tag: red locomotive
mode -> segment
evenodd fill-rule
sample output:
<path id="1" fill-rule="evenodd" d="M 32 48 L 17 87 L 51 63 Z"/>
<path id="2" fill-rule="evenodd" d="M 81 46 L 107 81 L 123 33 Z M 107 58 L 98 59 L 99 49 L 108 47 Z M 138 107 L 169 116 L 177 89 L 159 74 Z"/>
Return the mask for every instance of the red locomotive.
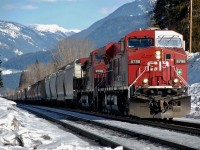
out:
<path id="1" fill-rule="evenodd" d="M 165 30 L 146 29 L 148 30 L 140 30 L 129 33 L 118 42 L 116 43 L 111 43 L 101 48 L 92 51 L 87 59 L 79 59 L 67 65 L 66 67 L 31 86 L 30 90 L 26 89 L 20 94 L 13 96 L 14 100 L 38 101 L 41 100 L 47 103 L 51 100 L 72 104 L 79 107 L 101 112 L 104 112 L 131 115 L 143 118 L 167 118 L 182 117 L 188 114 L 191 108 L 190 99 L 188 92 L 189 86 L 187 82 L 187 56 L 185 52 L 183 36 L 177 32 Z M 21 94 L 21 98 L 17 96 Z"/>
<path id="2" fill-rule="evenodd" d="M 188 96 L 187 69 L 187 56 L 184 49 L 184 43 L 183 36 L 173 31 L 163 30 L 153 30 L 149 29 L 147 30 L 139 30 L 126 35 L 125 37 L 121 39 L 119 43 L 111 43 L 102 48 L 92 52 L 90 56 L 87 68 L 88 70 L 86 75 L 88 78 L 88 87 L 79 92 L 84 93 L 84 97 L 86 97 L 87 101 L 82 101 L 82 106 L 86 106 L 84 102 L 88 102 L 87 106 L 91 106 L 100 111 L 127 114 L 137 116 L 143 118 L 167 118 L 180 117 L 184 116 L 190 112 L 190 96 Z"/>

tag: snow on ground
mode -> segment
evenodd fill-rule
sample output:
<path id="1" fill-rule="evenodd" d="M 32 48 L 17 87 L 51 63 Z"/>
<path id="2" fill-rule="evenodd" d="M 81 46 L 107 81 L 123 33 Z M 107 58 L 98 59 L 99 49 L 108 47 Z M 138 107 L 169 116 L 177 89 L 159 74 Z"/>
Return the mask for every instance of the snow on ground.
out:
<path id="1" fill-rule="evenodd" d="M 27 112 L 16 107 L 16 103 L 7 100 L 0 97 L 1 106 L 0 104 L 0 149 L 3 150 L 13 149 L 17 150 L 22 149 L 35 149 L 50 150 L 52 149 L 61 150 L 65 149 L 70 150 L 109 150 L 112 148 L 102 147 L 95 145 L 97 143 L 90 144 L 88 140 L 84 140 L 83 137 L 80 137 L 71 133 L 65 129 L 63 132 L 63 128 L 52 124 L 45 120 L 37 117 Z M 122 150 L 122 146 L 115 149 L 118 150 Z"/>
<path id="2" fill-rule="evenodd" d="M 69 124 L 83 130 L 88 129 L 86 130 L 95 135 L 106 138 L 106 139 L 110 139 L 115 142 L 121 145 L 123 145 L 130 149 L 138 150 L 169 150 L 169 147 L 163 146 L 162 145 L 149 142 L 150 141 L 141 140 L 135 137 L 135 138 L 129 137 L 131 136 L 126 136 L 122 134 L 114 132 L 114 131 L 107 129 L 103 129 L 95 126 L 89 123 L 82 123 L 74 121 L 69 120 L 68 117 L 64 118 L 63 117 L 62 115 L 55 115 L 54 113 L 38 109 L 39 108 L 44 108 L 48 110 L 52 110 L 63 114 L 68 114 L 82 118 L 84 118 L 97 122 L 108 123 L 106 124 L 117 126 L 116 124 L 118 124 L 120 127 L 121 128 L 127 129 L 127 124 L 132 127 L 131 128 L 131 130 L 129 127 L 129 130 L 135 131 L 141 131 L 135 128 L 135 125 L 130 123 L 124 123 L 123 125 L 119 125 L 123 122 L 119 121 L 116 121 L 108 119 L 101 117 L 93 116 L 79 113 L 68 111 L 52 108 L 37 106 L 37 108 L 27 108 L 35 111 L 36 111 L 51 118 L 53 118 L 61 121 L 61 122 Z M 190 141 L 195 141 L 199 146 L 200 138 L 195 138 L 197 139 L 193 139 Z M 143 126 L 141 125 L 136 125 L 138 126 Z M 141 129 L 143 127 L 139 128 Z"/>
<path id="3" fill-rule="evenodd" d="M 191 101 L 191 113 L 186 117 L 189 118 L 200 119 L 200 53 L 198 52 L 196 53 L 188 53 L 188 75 L 190 87 Z"/>
<path id="4" fill-rule="evenodd" d="M 161 129 L 144 125 L 139 124 L 135 124 L 107 119 L 100 117 L 83 114 L 78 113 L 69 111 L 52 108 L 42 107 L 41 106 L 38 108 L 44 108 L 50 110 L 51 110 L 64 114 L 68 114 L 82 118 L 88 119 L 93 121 L 103 123 L 108 125 L 115 126 L 120 128 L 127 129 L 136 133 L 141 133 L 144 135 L 148 135 L 156 137 L 160 139 L 172 141 L 176 143 L 183 143 L 181 144 L 186 145 L 189 147 L 197 149 L 200 149 L 200 144 L 199 146 L 200 141 L 200 137 L 194 136 L 195 135 L 190 135 L 183 133 L 179 133 L 165 129 Z M 114 140 L 118 143 L 124 145 L 129 148 L 135 149 L 139 149 L 143 150 L 143 146 L 144 147 L 146 148 L 144 150 L 148 149 L 151 150 L 169 149 L 164 147 L 155 144 L 151 144 L 147 142 L 141 141 L 136 138 L 136 139 L 125 137 L 119 134 L 118 137 L 112 135 L 116 135 L 114 134 L 108 130 L 101 129 L 101 130 L 93 128 L 93 126 L 86 124 L 82 124 L 78 123 L 78 124 L 73 121 L 68 120 L 64 120 L 63 117 L 58 116 L 54 115 L 53 116 L 51 112 L 47 112 L 43 110 L 39 110 L 36 108 L 31 108 L 31 109 L 42 113 L 48 116 L 53 118 L 62 120 L 62 121 L 82 129 L 88 128 L 86 129 L 94 134 L 98 133 L 99 136 L 103 136 L 106 138 L 110 138 Z"/>
<path id="5" fill-rule="evenodd" d="M 199 78 L 200 72 L 200 53 L 198 52 L 196 53 L 187 53 L 188 57 L 188 76 L 189 84 L 191 85 L 195 83 L 200 83 L 200 76 Z"/>
<path id="6" fill-rule="evenodd" d="M 17 73 L 23 72 L 19 70 L 8 69 L 0 68 L 1 71 L 2 69 L 2 75 L 12 74 Z"/>

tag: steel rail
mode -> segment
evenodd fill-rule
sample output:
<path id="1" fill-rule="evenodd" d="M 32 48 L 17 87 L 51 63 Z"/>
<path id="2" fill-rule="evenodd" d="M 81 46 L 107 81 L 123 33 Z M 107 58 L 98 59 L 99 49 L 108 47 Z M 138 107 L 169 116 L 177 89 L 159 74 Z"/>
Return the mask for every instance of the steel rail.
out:
<path id="1" fill-rule="evenodd" d="M 95 134 L 91 133 L 86 130 L 84 130 L 82 129 L 67 123 L 53 118 L 38 112 L 28 108 L 27 107 L 19 106 L 19 107 L 28 111 L 32 113 L 37 115 L 38 116 L 51 121 L 55 123 L 59 124 L 68 129 L 72 130 L 74 132 L 79 133 L 77 134 L 84 136 L 82 137 L 87 137 L 89 139 L 94 140 L 94 141 L 99 143 L 101 145 L 106 146 L 110 146 L 111 148 L 115 148 L 121 146 L 123 146 L 123 149 L 126 150 L 131 150 L 131 149 L 125 146 L 119 144 L 113 141 L 102 137 Z M 37 109 L 39 109 L 38 107 Z"/>
<path id="2" fill-rule="evenodd" d="M 91 123 L 98 126 L 105 128 L 111 129 L 111 130 L 119 132 L 130 136 L 135 137 L 146 140 L 150 141 L 154 143 L 155 142 L 161 144 L 178 149 L 196 149 L 194 148 L 188 147 L 187 145 L 183 145 L 175 142 L 170 141 L 149 135 L 137 132 L 136 132 L 126 129 L 114 126 L 113 126 L 99 122 L 98 122 L 91 120 L 82 118 L 72 115 L 71 115 L 64 113 L 59 112 L 39 107 L 39 108 L 36 106 L 30 106 L 35 108 L 51 112 L 56 113 L 60 115 L 63 115 L 71 118 L 77 121 L 77 120 L 82 121 L 89 123 Z M 123 146 L 125 150 L 126 149 L 131 149 L 126 147 L 125 147 L 122 145 L 114 145 L 116 144 L 115 142 L 110 144 L 113 146 Z M 92 134 L 92 136 L 96 140 L 97 138 L 99 142 L 100 140 L 101 142 L 100 137 L 96 138 L 95 135 Z M 92 133 L 86 133 L 88 134 L 82 134 L 87 137 L 88 137 L 87 135 L 91 134 Z M 75 130 L 74 129 L 74 127 L 70 127 L 71 130 Z M 81 132 L 88 132 L 86 131 L 78 131 Z M 78 130 L 76 129 L 75 129 L 76 132 Z M 109 142 L 107 142 L 108 144 L 109 146 Z M 90 138 L 91 135 L 89 136 Z M 106 140 L 105 138 L 104 140 Z"/>
<path id="3" fill-rule="evenodd" d="M 89 115 L 95 115 L 97 116 L 106 118 L 111 119 L 117 120 L 119 121 L 132 123 L 136 124 L 140 124 L 155 127 L 170 130 L 176 131 L 183 133 L 190 134 L 198 136 L 200 136 L 200 124 L 196 123 L 189 122 L 177 121 L 171 120 L 153 119 L 147 119 L 133 118 L 129 116 L 120 116 L 105 114 L 104 113 L 92 112 L 80 110 L 68 109 L 58 108 L 61 109 L 71 111 L 79 113 L 83 113 Z"/>

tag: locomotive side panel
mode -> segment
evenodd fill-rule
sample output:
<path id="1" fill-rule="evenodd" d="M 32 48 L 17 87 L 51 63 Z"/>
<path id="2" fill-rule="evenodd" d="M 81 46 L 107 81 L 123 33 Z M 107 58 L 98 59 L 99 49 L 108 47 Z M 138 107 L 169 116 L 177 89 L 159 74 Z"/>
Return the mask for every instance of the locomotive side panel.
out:
<path id="1" fill-rule="evenodd" d="M 112 61 L 113 67 L 113 71 L 112 78 L 113 82 L 112 86 L 116 87 L 117 88 L 123 89 L 127 89 L 128 85 L 128 64 L 127 53 L 122 54 L 124 55 L 119 54 L 121 55 L 114 57 L 116 58 Z"/>

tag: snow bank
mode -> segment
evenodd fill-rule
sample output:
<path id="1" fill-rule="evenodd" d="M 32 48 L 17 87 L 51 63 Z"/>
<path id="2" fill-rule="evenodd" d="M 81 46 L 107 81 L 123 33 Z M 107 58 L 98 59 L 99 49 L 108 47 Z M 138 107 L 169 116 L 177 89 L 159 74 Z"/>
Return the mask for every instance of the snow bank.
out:
<path id="1" fill-rule="evenodd" d="M 190 90 L 191 94 L 190 92 L 191 96 L 191 111 L 189 115 L 187 115 L 187 119 L 188 118 L 200 119 L 200 83 L 194 83 L 196 84 L 192 84 Z"/>
<path id="2" fill-rule="evenodd" d="M 188 57 L 188 75 L 190 87 L 191 101 L 191 112 L 187 117 L 191 118 L 200 119 L 200 76 L 199 78 L 200 70 L 200 53 L 198 52 L 196 53 L 187 53 Z"/>
<path id="3" fill-rule="evenodd" d="M 191 85 L 195 83 L 200 83 L 199 72 L 200 74 L 200 53 L 198 52 L 196 53 L 187 53 L 188 57 L 188 72 L 189 84 Z"/>
<path id="4" fill-rule="evenodd" d="M 16 107 L 16 103 L 7 100 L 0 97 L 0 104 L 1 102 L 0 109 L 0 149 L 6 149 L 4 150 L 13 149 L 38 149 L 47 150 L 52 149 L 61 150 L 65 149 L 80 150 L 110 150 L 111 148 L 97 146 L 96 143 L 92 143 L 87 140 L 84 140 L 83 137 L 79 137 L 67 131 L 61 127 L 54 125 L 43 119 L 41 119 L 31 114 Z M 115 149 L 118 150 L 123 150 L 122 146 Z"/>

